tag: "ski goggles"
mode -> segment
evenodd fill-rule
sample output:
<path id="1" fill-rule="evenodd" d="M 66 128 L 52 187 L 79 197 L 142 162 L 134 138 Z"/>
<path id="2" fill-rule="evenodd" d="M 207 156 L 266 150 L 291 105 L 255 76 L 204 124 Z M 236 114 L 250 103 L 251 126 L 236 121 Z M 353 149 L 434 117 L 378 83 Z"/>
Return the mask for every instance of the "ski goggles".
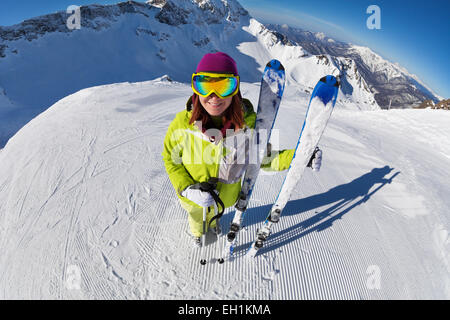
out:
<path id="1" fill-rule="evenodd" d="M 222 74 L 214 73 L 201 72 L 192 74 L 192 79 L 191 83 L 194 93 L 203 97 L 206 97 L 213 93 L 215 93 L 219 98 L 224 99 L 235 95 L 239 90 L 239 77 L 232 74 Z"/>

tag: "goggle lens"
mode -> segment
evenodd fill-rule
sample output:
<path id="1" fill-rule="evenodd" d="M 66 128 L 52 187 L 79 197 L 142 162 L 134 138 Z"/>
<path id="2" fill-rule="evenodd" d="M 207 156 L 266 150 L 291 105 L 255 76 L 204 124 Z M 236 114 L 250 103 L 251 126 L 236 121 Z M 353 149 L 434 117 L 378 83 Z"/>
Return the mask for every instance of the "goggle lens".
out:
<path id="1" fill-rule="evenodd" d="M 205 75 L 194 75 L 192 83 L 193 87 L 200 95 L 205 96 L 209 95 L 210 93 L 215 92 L 223 98 L 231 96 L 237 92 L 238 85 L 239 83 L 237 77 L 232 76 L 226 77 L 227 76 L 220 77 L 216 77 Z"/>

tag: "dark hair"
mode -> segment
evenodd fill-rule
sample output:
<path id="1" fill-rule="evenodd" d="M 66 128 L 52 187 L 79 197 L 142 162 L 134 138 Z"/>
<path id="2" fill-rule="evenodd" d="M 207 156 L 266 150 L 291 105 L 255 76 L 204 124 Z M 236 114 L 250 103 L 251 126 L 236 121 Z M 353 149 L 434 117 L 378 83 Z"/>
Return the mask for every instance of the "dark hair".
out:
<path id="1" fill-rule="evenodd" d="M 244 127 L 244 113 L 242 104 L 242 100 L 240 92 L 232 97 L 231 105 L 227 108 L 222 116 L 222 123 L 224 124 L 230 121 L 235 131 L 240 129 Z M 212 120 L 211 117 L 201 104 L 198 95 L 194 93 L 192 96 L 192 101 L 193 109 L 189 124 L 192 124 L 196 121 L 201 121 L 203 126 L 206 128 L 212 124 Z"/>

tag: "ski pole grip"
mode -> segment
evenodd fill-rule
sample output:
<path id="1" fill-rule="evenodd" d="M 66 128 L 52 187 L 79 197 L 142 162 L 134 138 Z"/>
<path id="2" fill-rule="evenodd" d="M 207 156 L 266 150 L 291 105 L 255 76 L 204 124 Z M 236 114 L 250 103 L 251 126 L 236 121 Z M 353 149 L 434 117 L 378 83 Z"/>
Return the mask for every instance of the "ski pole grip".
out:
<path id="1" fill-rule="evenodd" d="M 217 188 L 218 178 L 211 177 L 207 182 L 201 182 L 194 185 L 190 188 L 202 190 L 201 191 L 210 193 L 217 205 L 221 207 L 221 210 L 210 220 L 209 225 L 216 219 L 219 219 L 223 215 L 225 208 L 223 201 L 220 198 L 215 192 L 216 186 Z"/>

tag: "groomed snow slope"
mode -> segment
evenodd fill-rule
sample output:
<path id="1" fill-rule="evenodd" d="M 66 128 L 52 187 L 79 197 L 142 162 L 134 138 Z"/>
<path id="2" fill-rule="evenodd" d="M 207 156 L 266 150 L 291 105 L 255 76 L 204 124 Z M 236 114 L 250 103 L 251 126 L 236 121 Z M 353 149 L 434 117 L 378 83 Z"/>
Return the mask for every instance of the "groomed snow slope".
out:
<path id="1" fill-rule="evenodd" d="M 320 144 L 324 152 L 323 168 L 319 173 L 307 170 L 266 247 L 254 260 L 244 259 L 243 254 L 275 198 L 286 172 L 261 175 L 255 187 L 236 259 L 221 265 L 215 263 L 199 265 L 199 252 L 192 248 L 188 233 L 187 218 L 166 175 L 161 157 L 162 143 L 167 127 L 178 111 L 182 110 L 191 91 L 187 85 L 156 80 L 142 83 L 123 83 L 85 89 L 63 99 L 22 128 L 9 142 L 0 154 L 0 298 L 97 299 L 311 299 L 450 298 L 449 267 L 449 210 L 448 183 L 450 179 L 449 112 L 435 110 L 357 111 L 344 109 L 338 105 Z M 295 144 L 309 98 L 306 94 L 298 96 L 287 86 L 272 140 L 275 148 L 292 148 Z M 243 93 L 257 106 L 258 85 L 243 83 Z M 221 221 L 227 232 L 232 211 L 228 210 Z M 208 245 L 212 257 L 214 245 Z"/>

